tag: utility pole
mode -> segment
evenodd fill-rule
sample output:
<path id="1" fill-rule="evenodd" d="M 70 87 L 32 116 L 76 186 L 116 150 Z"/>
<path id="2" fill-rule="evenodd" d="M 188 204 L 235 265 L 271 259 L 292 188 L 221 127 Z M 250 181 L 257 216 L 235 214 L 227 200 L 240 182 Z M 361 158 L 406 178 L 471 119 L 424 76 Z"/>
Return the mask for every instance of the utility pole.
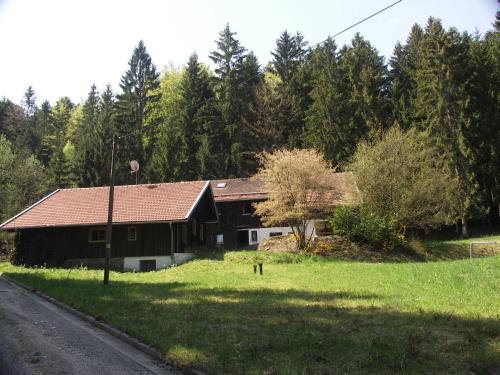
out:
<path id="1" fill-rule="evenodd" d="M 115 173 L 114 169 L 115 147 L 115 135 L 113 135 L 112 142 L 112 148 L 110 174 L 109 200 L 108 205 L 108 216 L 106 234 L 105 256 L 104 271 L 104 278 L 103 282 L 105 285 L 109 283 L 110 262 L 111 254 L 112 232 L 113 205 L 114 199 L 114 187 Z"/>
<path id="2" fill-rule="evenodd" d="M 108 215 L 106 233 L 105 258 L 104 267 L 104 278 L 103 282 L 105 285 L 109 283 L 110 261 L 111 255 L 112 233 L 113 208 L 114 196 L 115 172 L 114 164 L 115 160 L 118 147 L 117 141 L 136 134 L 137 133 L 130 133 L 125 135 L 117 136 L 113 133 L 112 142 L 112 152 L 111 156 L 110 179 L 109 195 L 108 208 Z M 158 124 L 152 124 L 143 128 L 142 131 L 152 127 Z M 136 176 L 136 185 L 137 183 L 137 174 Z"/>

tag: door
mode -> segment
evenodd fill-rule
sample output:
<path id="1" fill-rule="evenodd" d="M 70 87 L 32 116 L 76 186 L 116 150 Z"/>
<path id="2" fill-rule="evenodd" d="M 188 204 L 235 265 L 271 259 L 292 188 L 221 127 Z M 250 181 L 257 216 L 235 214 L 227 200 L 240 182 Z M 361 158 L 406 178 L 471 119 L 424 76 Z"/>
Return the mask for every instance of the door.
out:
<path id="1" fill-rule="evenodd" d="M 237 232 L 237 245 L 240 246 L 248 246 L 249 244 L 248 230 L 240 230 L 238 231 Z"/>

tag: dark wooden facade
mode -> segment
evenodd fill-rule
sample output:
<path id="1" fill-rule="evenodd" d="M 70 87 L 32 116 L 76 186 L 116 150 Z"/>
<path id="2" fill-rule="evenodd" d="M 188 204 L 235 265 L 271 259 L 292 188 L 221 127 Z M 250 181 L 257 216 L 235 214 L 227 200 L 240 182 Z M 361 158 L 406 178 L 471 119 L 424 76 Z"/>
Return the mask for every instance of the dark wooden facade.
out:
<path id="1" fill-rule="evenodd" d="M 257 228 L 261 228 L 262 224 L 258 215 L 254 214 L 253 204 L 263 200 L 246 200 L 244 201 L 239 201 L 217 202 L 216 204 L 219 215 L 219 222 L 210 226 L 210 232 L 209 236 L 214 239 L 212 240 L 215 245 L 215 239 L 217 234 L 223 234 L 224 242 L 224 246 L 229 248 L 245 246 L 249 245 L 238 238 L 238 231 L 244 229 Z"/>
<path id="2" fill-rule="evenodd" d="M 169 255 L 172 253 L 185 252 L 194 247 L 204 246 L 208 244 L 207 223 L 216 221 L 216 211 L 211 194 L 205 194 L 199 202 L 188 220 L 178 222 L 113 224 L 111 258 Z M 23 261 L 28 264 L 45 264 L 62 265 L 66 261 L 70 259 L 103 258 L 105 251 L 105 240 L 92 241 L 91 232 L 97 230 L 105 230 L 105 226 L 71 226 L 64 227 L 20 229 L 16 231 L 16 245 Z M 132 226 L 135 233 L 134 240 L 129 239 L 129 231 Z"/>

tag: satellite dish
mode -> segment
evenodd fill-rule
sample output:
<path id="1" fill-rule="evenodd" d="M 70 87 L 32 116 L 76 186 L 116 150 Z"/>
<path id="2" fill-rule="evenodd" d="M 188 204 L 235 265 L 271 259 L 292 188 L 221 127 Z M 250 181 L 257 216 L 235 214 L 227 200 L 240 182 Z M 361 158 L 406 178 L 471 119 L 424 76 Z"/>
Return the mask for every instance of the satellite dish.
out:
<path id="1" fill-rule="evenodd" d="M 139 171 L 140 167 L 138 161 L 134 160 L 133 160 L 129 162 L 129 164 L 131 169 L 131 173 L 137 173 Z"/>

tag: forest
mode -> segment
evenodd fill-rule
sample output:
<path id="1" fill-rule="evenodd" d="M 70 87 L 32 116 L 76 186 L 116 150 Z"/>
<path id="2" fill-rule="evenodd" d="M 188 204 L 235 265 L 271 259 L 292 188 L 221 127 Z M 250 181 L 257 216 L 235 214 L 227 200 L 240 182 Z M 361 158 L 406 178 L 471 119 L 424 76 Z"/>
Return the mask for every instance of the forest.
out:
<path id="1" fill-rule="evenodd" d="M 214 68 L 201 63 L 194 52 L 183 67 L 167 67 L 160 73 L 141 40 L 133 51 L 127 71 L 122 74 L 119 92 L 114 92 L 110 86 L 99 88 L 92 84 L 84 103 L 74 103 L 65 95 L 54 103 L 39 102 L 33 87 L 28 87 L 19 106 L 6 98 L 0 99 L 0 219 L 6 219 L 56 188 L 104 186 L 109 183 L 112 139 L 117 140 L 116 184 L 134 184 L 136 178 L 129 173 L 128 161 L 137 160 L 141 166 L 139 178 L 140 183 L 240 177 L 251 176 L 258 170 L 258 153 L 282 149 L 311 148 L 321 153 L 330 165 L 340 171 L 347 170 L 359 145 L 375 144 L 391 127 L 423 137 L 438 150 L 439 157 L 452 171 L 460 198 L 460 219 L 493 224 L 499 224 L 500 182 L 500 27 L 498 13 L 491 31 L 483 35 L 444 28 L 439 19 L 429 18 L 426 25 L 413 25 L 405 42 L 396 44 L 388 62 L 365 37 L 357 33 L 348 45 L 340 46 L 332 38 L 312 47 L 301 33 L 281 32 L 267 66 L 261 66 L 254 53 L 242 45 L 228 23 L 217 36 L 210 58 Z"/>

